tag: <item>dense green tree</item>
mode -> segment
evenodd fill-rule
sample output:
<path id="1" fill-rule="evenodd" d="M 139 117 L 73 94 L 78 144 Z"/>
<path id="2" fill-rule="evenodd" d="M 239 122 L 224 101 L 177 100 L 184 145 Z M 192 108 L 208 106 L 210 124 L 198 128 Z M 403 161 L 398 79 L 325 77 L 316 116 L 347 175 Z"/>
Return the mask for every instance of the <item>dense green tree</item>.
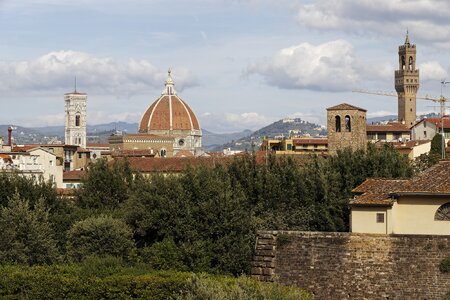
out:
<path id="1" fill-rule="evenodd" d="M 0 206 L 6 206 L 10 197 L 16 193 L 22 198 L 29 200 L 29 205 L 33 207 L 36 202 L 40 200 L 44 200 L 45 204 L 52 207 L 56 201 L 56 191 L 52 183 L 43 181 L 42 179 L 37 179 L 32 177 L 20 176 L 19 173 L 8 173 L 0 172 Z"/>
<path id="2" fill-rule="evenodd" d="M 111 164 L 105 159 L 101 159 L 89 165 L 86 172 L 86 176 L 82 180 L 82 184 L 80 189 L 77 194 L 78 201 L 77 204 L 84 208 L 99 209 L 114 209 L 127 200 L 129 191 L 133 186 L 135 178 L 127 160 L 114 160 Z"/>
<path id="3" fill-rule="evenodd" d="M 134 243 L 132 239 L 132 231 L 122 220 L 113 218 L 109 216 L 100 216 L 96 217 L 91 217 L 75 223 L 68 233 L 67 256 L 74 261 L 80 261 L 89 256 L 95 255 L 98 256 L 115 256 L 123 258 L 127 258 L 134 247 Z"/>
<path id="4" fill-rule="evenodd" d="M 442 136 L 440 133 L 436 133 L 431 142 L 431 146 L 430 153 L 431 156 L 435 156 L 440 158 L 442 157 L 442 153 L 443 143 Z"/>
<path id="5" fill-rule="evenodd" d="M 33 210 L 30 206 L 28 201 L 21 198 L 19 194 L 15 193 L 12 197 L 9 198 L 8 205 L 2 208 L 0 212 L 0 261 L 4 263 L 33 264 L 48 264 L 53 263 L 59 260 L 59 255 L 51 226 L 48 219 L 48 213 L 43 200 L 36 201 Z"/>
<path id="6" fill-rule="evenodd" d="M 133 193 L 124 207 L 127 221 L 135 230 L 138 244 L 150 246 L 154 243 L 169 239 L 174 241 L 182 256 L 183 264 L 191 270 L 239 274 L 248 270 L 253 248 L 252 242 L 255 234 L 252 211 L 247 203 L 245 195 L 239 186 L 232 187 L 230 178 L 222 165 L 211 168 L 202 166 L 197 168 L 189 168 L 182 176 L 154 176 L 138 187 Z"/>

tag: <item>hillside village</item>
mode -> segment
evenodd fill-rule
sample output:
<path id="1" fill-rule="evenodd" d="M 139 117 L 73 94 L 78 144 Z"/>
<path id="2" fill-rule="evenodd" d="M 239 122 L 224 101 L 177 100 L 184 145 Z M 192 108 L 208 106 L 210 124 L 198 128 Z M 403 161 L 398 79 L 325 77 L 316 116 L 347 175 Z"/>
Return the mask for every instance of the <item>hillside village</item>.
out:
<path id="1" fill-rule="evenodd" d="M 246 273 L 258 280 L 299 286 L 319 299 L 345 298 L 362 299 L 376 295 L 386 299 L 437 299 L 447 292 L 450 282 L 447 271 L 438 268 L 450 255 L 450 120 L 448 116 L 416 118 L 416 98 L 420 80 L 416 62 L 416 47 L 407 36 L 398 49 L 399 64 L 394 83 L 398 98 L 398 120 L 375 124 L 367 122 L 367 109 L 348 103 L 338 103 L 322 109 L 327 121 L 326 128 L 297 118 L 286 118 L 212 150 L 204 148 L 204 133 L 194 111 L 176 90 L 176 75 L 169 69 L 162 93 L 142 111 L 142 117 L 135 131 L 107 131 L 108 142 L 96 143 L 88 140 L 89 111 L 88 94 L 75 90 L 64 95 L 64 142 L 58 142 L 56 136 L 46 136 L 43 143 L 36 143 L 39 133 L 30 131 L 28 143 L 18 144 L 14 135 L 22 133 L 23 129 L 9 127 L 7 136 L 0 137 L 0 166 L 3 191 L 10 201 L 24 191 L 9 192 L 14 183 L 22 178 L 38 191 L 42 187 L 54 202 L 47 212 L 52 217 L 53 227 L 68 229 L 83 216 L 99 212 L 124 218 L 117 227 L 131 226 L 124 241 L 117 242 L 119 250 L 105 253 L 131 261 L 133 255 L 162 270 L 169 263 L 171 270 L 234 274 Z M 76 261 L 89 255 L 77 248 L 75 228 L 66 238 L 64 231 L 50 253 L 57 248 Z M 52 264 L 63 258 L 49 256 L 35 261 Z M 68 220 L 58 219 L 53 213 L 59 210 Z M 31 207 L 38 207 L 41 200 L 35 199 Z M 445 106 L 447 99 L 433 99 Z M 23 257 L 24 264 L 34 264 Z M 57 205 L 68 205 L 63 210 Z"/>

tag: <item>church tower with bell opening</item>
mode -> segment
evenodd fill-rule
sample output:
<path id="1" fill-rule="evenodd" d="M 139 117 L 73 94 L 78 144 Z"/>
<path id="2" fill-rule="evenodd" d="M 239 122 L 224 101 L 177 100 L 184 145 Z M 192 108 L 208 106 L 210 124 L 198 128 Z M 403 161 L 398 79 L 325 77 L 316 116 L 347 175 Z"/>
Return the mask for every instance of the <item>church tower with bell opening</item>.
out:
<path id="1" fill-rule="evenodd" d="M 404 45 L 400 45 L 398 50 L 399 60 L 399 69 L 395 71 L 395 88 L 398 95 L 398 121 L 403 123 L 409 127 L 415 124 L 416 117 L 416 95 L 419 88 L 419 71 L 416 67 L 416 45 L 410 43 L 408 31 L 407 33 Z"/>
<path id="2" fill-rule="evenodd" d="M 65 108 L 65 145 L 76 145 L 85 148 L 86 146 L 86 123 L 87 101 L 87 94 L 83 93 L 77 92 L 75 83 L 75 88 L 74 92 L 64 94 Z"/>

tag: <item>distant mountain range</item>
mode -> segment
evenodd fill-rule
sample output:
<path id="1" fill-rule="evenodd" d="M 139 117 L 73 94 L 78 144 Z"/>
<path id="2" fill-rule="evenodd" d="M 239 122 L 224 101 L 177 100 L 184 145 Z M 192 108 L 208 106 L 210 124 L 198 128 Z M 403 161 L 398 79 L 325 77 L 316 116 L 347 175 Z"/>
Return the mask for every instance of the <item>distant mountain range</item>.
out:
<path id="1" fill-rule="evenodd" d="M 13 139 L 16 144 L 44 144 L 56 141 L 64 141 L 64 126 L 52 126 L 31 128 L 27 127 L 12 125 L 13 129 Z M 107 143 L 108 137 L 117 131 L 120 131 L 126 133 L 137 133 L 138 123 L 114 122 L 113 123 L 94 125 L 88 125 L 87 128 L 88 142 Z M 250 130 L 245 130 L 241 132 L 220 134 L 211 132 L 203 128 L 203 146 L 205 150 L 210 150 L 228 142 L 234 140 L 239 139 L 252 133 Z M 0 125 L 0 136 L 4 136 L 6 144 L 7 141 L 7 128 L 11 125 Z"/>
<path id="2" fill-rule="evenodd" d="M 310 136 L 315 137 L 326 136 L 326 130 L 323 126 L 308 122 L 298 118 L 287 118 L 275 122 L 256 131 L 246 130 L 240 132 L 230 133 L 214 133 L 202 128 L 203 136 L 202 140 L 204 149 L 208 151 L 219 151 L 229 148 L 233 150 L 251 150 L 252 147 L 259 148 L 262 138 L 286 137 L 292 134 L 300 136 Z M 14 130 L 13 135 L 14 142 L 18 144 L 41 144 L 50 143 L 58 140 L 64 142 L 64 126 L 52 126 L 31 128 L 13 125 Z M 107 143 L 108 137 L 116 131 L 121 131 L 125 133 L 137 133 L 138 123 L 114 122 L 111 123 L 95 125 L 88 125 L 87 129 L 88 135 L 88 142 Z M 397 119 L 397 115 L 389 115 L 380 117 L 368 118 L 367 121 L 369 124 Z M 7 128 L 11 125 L 0 125 L 0 136 L 4 136 L 6 143 L 7 135 Z M 437 117 L 437 114 L 431 113 L 419 117 Z"/>

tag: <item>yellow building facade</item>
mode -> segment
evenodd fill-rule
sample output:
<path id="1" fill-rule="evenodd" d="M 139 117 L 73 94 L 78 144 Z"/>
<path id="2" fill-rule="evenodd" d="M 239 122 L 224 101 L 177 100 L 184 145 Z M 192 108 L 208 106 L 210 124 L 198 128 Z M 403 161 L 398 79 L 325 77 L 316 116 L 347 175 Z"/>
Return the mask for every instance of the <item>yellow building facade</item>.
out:
<path id="1" fill-rule="evenodd" d="M 436 165 L 409 180 L 369 179 L 353 190 L 356 195 L 350 204 L 351 208 L 351 231 L 358 233 L 393 234 L 413 234 L 450 235 L 450 161 L 441 161 Z"/>

